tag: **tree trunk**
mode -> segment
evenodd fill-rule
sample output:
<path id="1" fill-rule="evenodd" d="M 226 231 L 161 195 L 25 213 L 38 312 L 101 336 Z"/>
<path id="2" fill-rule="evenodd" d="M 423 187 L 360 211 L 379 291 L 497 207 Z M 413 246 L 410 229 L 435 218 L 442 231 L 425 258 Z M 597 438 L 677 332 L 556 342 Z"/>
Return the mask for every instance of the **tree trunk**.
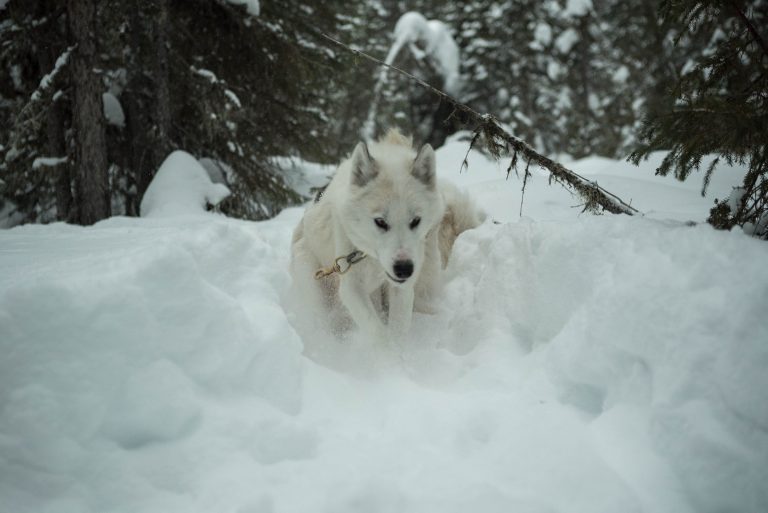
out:
<path id="1" fill-rule="evenodd" d="M 142 196 L 152 177 L 152 167 L 151 144 L 147 129 L 150 125 L 150 108 L 147 100 L 150 94 L 146 85 L 147 79 L 143 66 L 146 58 L 143 41 L 146 36 L 143 21 L 146 15 L 143 1 L 136 5 L 129 7 L 128 18 L 128 24 L 130 47 L 127 60 L 127 84 L 121 98 L 125 107 L 129 164 L 133 182 L 136 187 L 136 193 L 130 209 L 139 215 L 138 208 Z"/>
<path id="2" fill-rule="evenodd" d="M 73 199 L 72 190 L 71 165 L 69 162 L 63 162 L 55 167 L 57 175 L 55 183 L 56 199 L 57 219 L 61 221 L 72 221 L 72 215 Z M 64 134 L 64 114 L 62 106 L 59 101 L 55 101 L 50 105 L 47 120 L 48 147 L 51 156 L 67 156 L 66 140 Z"/>
<path id="3" fill-rule="evenodd" d="M 105 129 L 103 111 L 103 87 L 100 79 L 94 71 L 98 66 L 95 29 L 95 0 L 67 0 L 67 11 L 71 43 L 77 45 L 72 53 L 70 66 L 73 90 L 73 129 L 75 144 L 75 163 L 76 214 L 75 221 L 80 224 L 89 225 L 110 216 L 111 211 Z"/>
<path id="4" fill-rule="evenodd" d="M 127 113 L 131 144 L 131 160 L 137 188 L 137 204 L 140 202 L 158 167 L 172 149 L 170 135 L 172 122 L 169 77 L 168 43 L 169 19 L 169 0 L 142 0 L 130 9 L 129 23 L 131 51 L 128 68 L 128 85 L 124 94 L 127 106 Z"/>
<path id="5" fill-rule="evenodd" d="M 168 51 L 169 0 L 154 0 L 154 7 L 155 13 L 153 27 L 153 70 L 154 86 L 156 143 L 153 173 L 167 156 L 171 148 L 170 136 L 171 122 Z"/>
<path id="6" fill-rule="evenodd" d="M 67 148 L 65 132 L 66 113 L 60 100 L 54 100 L 48 107 L 46 118 L 46 134 L 47 138 L 46 155 L 52 157 L 67 157 Z M 36 34 L 39 44 L 37 51 L 37 56 L 40 69 L 44 72 L 49 72 L 54 69 L 57 57 L 61 52 L 61 47 L 65 46 L 64 35 L 60 33 L 55 22 L 47 23 L 39 27 L 40 33 Z M 54 167 L 55 177 L 54 181 L 56 202 L 57 219 L 61 221 L 69 221 L 73 200 L 72 194 L 70 162 L 63 162 Z M 41 2 L 37 5 L 40 12 L 39 17 L 43 18 L 46 13 L 54 10 L 55 2 Z"/>

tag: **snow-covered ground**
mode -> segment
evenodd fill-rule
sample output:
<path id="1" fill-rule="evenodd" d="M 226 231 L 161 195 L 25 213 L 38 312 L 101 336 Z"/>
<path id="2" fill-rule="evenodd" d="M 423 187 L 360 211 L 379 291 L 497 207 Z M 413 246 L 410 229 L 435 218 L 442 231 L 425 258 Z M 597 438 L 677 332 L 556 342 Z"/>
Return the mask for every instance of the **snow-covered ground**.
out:
<path id="1" fill-rule="evenodd" d="M 273 220 L 253 224 L 199 211 L 200 189 L 196 184 L 191 208 L 143 219 L 113 218 L 88 228 L 60 224 L 18 227 L 0 232 L 0 511 L 14 513 L 485 512 L 763 512 L 768 510 L 768 245 L 737 232 L 725 233 L 684 221 L 704 221 L 714 196 L 723 197 L 740 178 L 740 170 L 723 170 L 715 174 L 708 199 L 699 197 L 700 182 L 653 177 L 653 160 L 638 169 L 624 163 L 592 158 L 570 164 L 648 214 L 645 218 L 579 215 L 578 201 L 534 169 L 520 219 L 520 180 L 504 180 L 506 166 L 471 152 L 468 172 L 458 174 L 467 144 L 455 141 L 438 151 L 440 175 L 466 187 L 495 220 L 461 236 L 454 250 L 440 313 L 418 318 L 404 349 L 373 347 L 360 335 L 339 341 L 321 332 L 307 330 L 308 319 L 293 317 L 287 270 L 290 235 L 302 209 L 289 209 Z"/>

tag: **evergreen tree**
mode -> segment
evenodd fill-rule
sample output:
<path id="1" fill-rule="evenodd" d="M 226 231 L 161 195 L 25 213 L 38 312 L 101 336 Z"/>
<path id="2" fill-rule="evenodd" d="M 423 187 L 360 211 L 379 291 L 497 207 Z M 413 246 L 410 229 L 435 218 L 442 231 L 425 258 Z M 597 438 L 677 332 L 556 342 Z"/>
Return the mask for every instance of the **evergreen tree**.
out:
<path id="1" fill-rule="evenodd" d="M 686 67 L 676 87 L 674 108 L 667 112 L 650 112 L 641 134 L 644 141 L 631 156 L 636 162 L 654 150 L 670 150 L 657 171 L 661 176 L 672 172 L 679 180 L 685 180 L 694 170 L 698 170 L 705 155 L 714 154 L 719 155 L 705 171 L 702 195 L 720 157 L 730 163 L 745 163 L 749 166 L 743 184 L 728 198 L 716 200 L 708 221 L 715 227 L 727 229 L 739 224 L 749 233 L 768 239 L 768 71 L 768 46 L 761 31 L 768 25 L 768 7 L 760 0 L 727 1 L 679 1 L 664 0 L 660 13 L 663 19 L 675 24 L 680 42 L 690 35 L 705 34 L 709 41 Z"/>
<path id="2" fill-rule="evenodd" d="M 4 39 L 0 52 L 0 116 L 0 151 L 0 208 L 14 212 L 16 222 L 67 220 L 90 223 L 105 215 L 111 204 L 114 213 L 137 215 L 141 198 L 159 164 L 172 149 L 184 149 L 199 158 L 234 192 L 221 207 L 229 214 L 258 220 L 276 214 L 284 205 L 301 200 L 285 183 L 280 169 L 272 161 L 274 156 L 297 155 L 324 162 L 337 159 L 337 149 L 327 142 L 333 138 L 334 79 L 340 65 L 321 39 L 321 31 L 335 31 L 337 2 L 316 3 L 299 0 L 280 0 L 264 3 L 258 17 L 241 5 L 224 0 L 143 0 L 133 3 L 106 0 L 98 3 L 93 30 L 81 32 L 91 18 L 67 15 L 93 0 L 82 0 L 61 6 L 53 0 L 12 1 L 0 9 L 0 31 Z M 80 215 L 91 208 L 85 205 L 90 190 L 100 198 L 99 215 Z M 99 165 L 84 167 L 87 152 L 107 152 Z M 94 36 L 84 41 L 69 41 L 67 34 Z M 88 103 L 79 95 L 88 90 Z M 82 51 L 91 61 L 85 66 Z M 91 133 L 106 133 L 100 140 Z"/>
<path id="3" fill-rule="evenodd" d="M 67 43 L 66 6 L 54 0 L 35 0 L 27 2 L 12 2 L 0 11 L 0 64 L 0 182 L 0 211 L 13 222 L 26 221 L 53 221 L 58 208 L 58 219 L 68 220 L 73 201 L 70 183 L 71 159 L 67 158 L 69 144 L 66 134 L 71 125 L 70 106 L 66 93 L 59 88 L 69 77 L 67 68 L 71 52 Z"/>

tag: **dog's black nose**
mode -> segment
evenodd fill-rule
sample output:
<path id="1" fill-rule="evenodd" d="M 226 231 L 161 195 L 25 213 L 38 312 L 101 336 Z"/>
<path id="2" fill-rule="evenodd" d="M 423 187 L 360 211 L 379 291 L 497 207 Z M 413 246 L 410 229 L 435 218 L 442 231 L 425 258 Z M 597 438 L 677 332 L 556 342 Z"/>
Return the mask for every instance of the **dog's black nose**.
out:
<path id="1" fill-rule="evenodd" d="M 394 263 L 393 269 L 395 276 L 401 279 L 405 279 L 409 277 L 413 274 L 414 266 L 412 260 L 399 260 Z"/>

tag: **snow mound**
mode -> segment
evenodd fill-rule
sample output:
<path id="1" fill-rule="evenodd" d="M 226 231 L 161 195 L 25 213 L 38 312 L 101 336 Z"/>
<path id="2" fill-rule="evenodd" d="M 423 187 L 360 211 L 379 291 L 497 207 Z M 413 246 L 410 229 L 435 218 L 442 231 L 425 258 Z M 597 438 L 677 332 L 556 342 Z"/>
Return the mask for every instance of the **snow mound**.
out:
<path id="1" fill-rule="evenodd" d="M 168 156 L 159 169 L 144 195 L 140 207 L 142 217 L 167 217 L 198 214 L 206 211 L 208 205 L 215 206 L 231 193 L 225 185 L 218 183 L 212 183 L 208 173 L 202 165 L 191 155 L 178 149 Z"/>

